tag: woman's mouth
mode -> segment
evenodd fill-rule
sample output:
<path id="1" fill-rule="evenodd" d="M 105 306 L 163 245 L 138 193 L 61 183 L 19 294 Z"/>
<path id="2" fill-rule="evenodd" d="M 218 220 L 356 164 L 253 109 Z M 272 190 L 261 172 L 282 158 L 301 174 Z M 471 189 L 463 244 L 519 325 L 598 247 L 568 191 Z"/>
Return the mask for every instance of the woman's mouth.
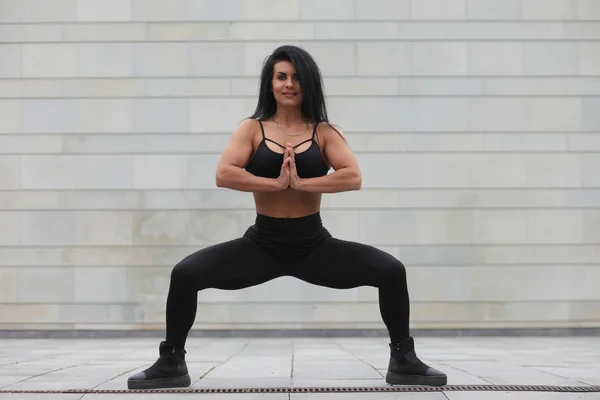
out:
<path id="1" fill-rule="evenodd" d="M 286 92 L 282 94 L 286 97 L 292 97 L 296 96 L 296 93 L 294 92 Z"/>

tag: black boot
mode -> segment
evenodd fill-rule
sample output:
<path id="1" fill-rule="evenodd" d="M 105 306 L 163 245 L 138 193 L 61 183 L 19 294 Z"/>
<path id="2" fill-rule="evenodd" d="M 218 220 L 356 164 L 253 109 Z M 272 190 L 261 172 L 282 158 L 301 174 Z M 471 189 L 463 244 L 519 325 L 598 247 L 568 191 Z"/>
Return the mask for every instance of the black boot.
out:
<path id="1" fill-rule="evenodd" d="M 151 389 L 181 387 L 188 387 L 191 383 L 191 381 L 185 361 L 185 350 L 182 348 L 177 348 L 164 341 L 160 343 L 159 350 L 160 357 L 152 366 L 141 372 L 128 378 L 128 389 Z"/>
<path id="2" fill-rule="evenodd" d="M 418 385 L 441 386 L 446 385 L 447 381 L 447 376 L 442 372 L 426 365 L 417 357 L 414 348 L 414 339 L 410 337 L 402 341 L 394 343 L 390 343 L 391 355 L 387 374 L 386 375 L 386 383 L 394 385 Z"/>

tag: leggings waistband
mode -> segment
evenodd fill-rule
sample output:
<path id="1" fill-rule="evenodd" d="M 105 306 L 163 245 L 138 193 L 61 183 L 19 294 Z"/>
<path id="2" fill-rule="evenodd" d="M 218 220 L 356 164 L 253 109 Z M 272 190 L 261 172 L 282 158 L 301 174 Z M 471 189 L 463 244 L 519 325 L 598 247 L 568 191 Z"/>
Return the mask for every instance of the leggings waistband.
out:
<path id="1" fill-rule="evenodd" d="M 244 237 L 252 239 L 269 252 L 283 258 L 288 257 L 296 260 L 305 256 L 324 240 L 333 237 L 322 224 L 321 218 L 319 213 L 309 215 L 297 218 L 278 218 L 257 214 L 256 223 L 245 231 Z"/>
<path id="2" fill-rule="evenodd" d="M 260 214 L 257 214 L 255 221 L 256 227 L 263 229 L 280 231 L 284 231 L 288 233 L 298 233 L 314 231 L 315 229 L 319 229 L 323 227 L 320 212 L 318 212 L 313 214 L 301 217 L 293 218 L 284 218 L 272 217 Z"/>

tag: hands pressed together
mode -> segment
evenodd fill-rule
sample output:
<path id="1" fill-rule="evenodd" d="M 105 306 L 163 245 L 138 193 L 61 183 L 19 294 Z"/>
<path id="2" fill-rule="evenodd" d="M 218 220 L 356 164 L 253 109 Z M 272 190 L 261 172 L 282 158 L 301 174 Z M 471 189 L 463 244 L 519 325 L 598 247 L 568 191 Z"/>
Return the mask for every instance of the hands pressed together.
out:
<path id="1" fill-rule="evenodd" d="M 284 152 L 283 157 L 284 160 L 281 168 L 280 175 L 277 179 L 282 189 L 287 189 L 288 187 L 294 189 L 299 189 L 301 179 L 297 173 L 295 161 L 295 154 L 291 145 L 288 143 Z"/>

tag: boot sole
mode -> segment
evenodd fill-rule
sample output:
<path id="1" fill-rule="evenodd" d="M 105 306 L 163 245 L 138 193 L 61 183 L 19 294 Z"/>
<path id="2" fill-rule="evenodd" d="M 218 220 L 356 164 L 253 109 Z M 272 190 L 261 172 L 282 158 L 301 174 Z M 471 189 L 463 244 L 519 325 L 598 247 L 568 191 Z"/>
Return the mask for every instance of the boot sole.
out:
<path id="1" fill-rule="evenodd" d="M 183 387 L 189 387 L 191 383 L 191 379 L 188 373 L 188 375 L 150 380 L 128 380 L 128 389 L 159 389 L 166 388 Z"/>
<path id="2" fill-rule="evenodd" d="M 399 374 L 391 372 L 387 372 L 386 377 L 386 383 L 393 385 L 416 385 L 439 386 L 443 386 L 447 384 L 447 376 L 431 376 L 411 375 L 407 375 Z"/>

